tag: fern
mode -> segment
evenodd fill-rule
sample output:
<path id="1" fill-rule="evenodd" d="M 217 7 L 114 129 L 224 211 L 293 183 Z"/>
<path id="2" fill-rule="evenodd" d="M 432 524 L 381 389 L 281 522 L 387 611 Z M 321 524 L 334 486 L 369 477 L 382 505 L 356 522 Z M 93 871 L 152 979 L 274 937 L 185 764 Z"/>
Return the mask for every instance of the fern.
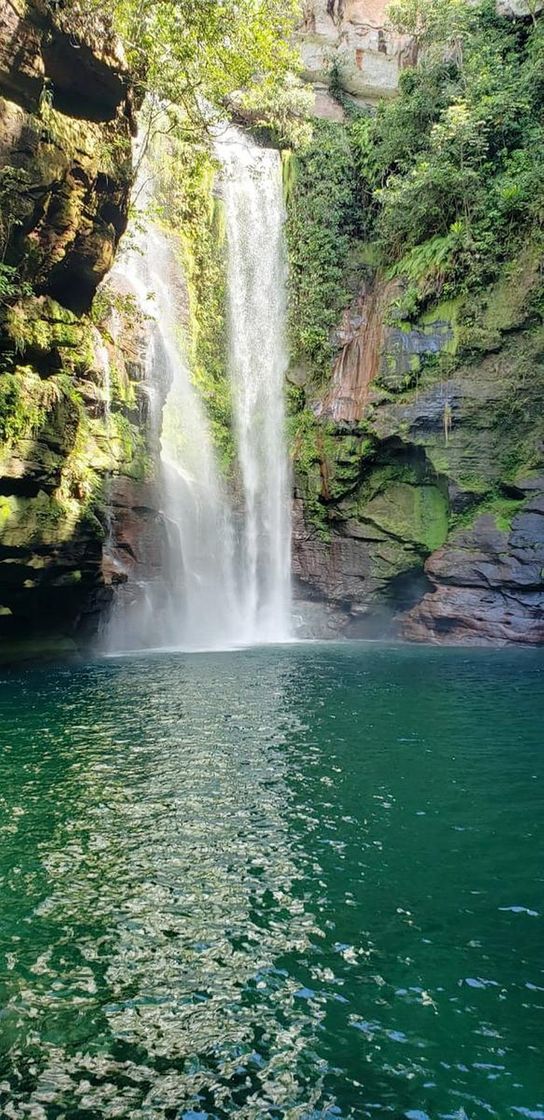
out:
<path id="1" fill-rule="evenodd" d="M 460 246 L 460 223 L 455 223 L 447 235 L 438 235 L 415 247 L 390 269 L 388 273 L 388 279 L 392 279 L 402 276 L 414 283 L 420 283 L 424 280 L 435 279 L 446 274 L 451 268 L 454 257 Z"/>

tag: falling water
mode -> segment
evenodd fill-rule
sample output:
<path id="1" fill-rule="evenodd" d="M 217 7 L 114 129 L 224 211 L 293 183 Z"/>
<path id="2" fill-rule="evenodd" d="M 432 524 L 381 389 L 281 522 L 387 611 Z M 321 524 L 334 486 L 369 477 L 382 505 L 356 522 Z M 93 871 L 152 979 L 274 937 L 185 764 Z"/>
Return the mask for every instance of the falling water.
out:
<path id="1" fill-rule="evenodd" d="M 215 459 L 210 429 L 202 402 L 190 378 L 180 326 L 183 321 L 186 296 L 183 277 L 173 245 L 160 229 L 150 225 L 140 237 L 135 251 L 127 254 L 121 266 L 125 279 L 129 280 L 141 310 L 151 321 L 147 352 L 148 379 L 158 389 L 170 386 L 162 418 L 160 484 L 163 523 L 166 541 L 161 579 L 141 589 L 129 619 L 124 608 L 114 612 L 109 648 L 137 646 L 212 648 L 232 643 L 232 625 L 237 613 L 233 571 L 234 555 L 231 516 Z"/>
<path id="2" fill-rule="evenodd" d="M 202 649 L 287 640 L 289 636 L 290 544 L 289 489 L 284 433 L 283 392 L 286 357 L 284 342 L 285 278 L 281 168 L 278 154 L 253 147 L 233 129 L 217 144 L 223 166 L 222 189 L 227 218 L 230 362 L 239 481 L 228 494 L 217 463 L 206 409 L 191 379 L 184 350 L 183 325 L 186 318 L 186 288 L 178 257 L 169 237 L 151 224 L 138 238 L 137 250 L 127 253 L 118 269 L 129 281 L 142 311 L 153 321 L 148 348 L 148 377 L 155 386 L 170 386 L 162 418 L 161 451 L 161 502 L 166 541 L 162 578 L 145 588 L 128 613 L 122 591 L 110 626 L 109 649 L 157 646 Z"/>
<path id="3" fill-rule="evenodd" d="M 227 222 L 230 363 L 237 442 L 244 503 L 243 541 L 244 589 L 243 605 L 244 627 L 253 641 L 283 641 L 290 635 L 290 525 L 289 474 L 284 431 L 284 381 L 287 364 L 285 332 L 286 302 L 286 263 L 283 226 L 284 211 L 280 155 L 277 151 L 258 148 L 235 129 L 230 129 L 216 147 L 224 169 L 222 187 Z"/>

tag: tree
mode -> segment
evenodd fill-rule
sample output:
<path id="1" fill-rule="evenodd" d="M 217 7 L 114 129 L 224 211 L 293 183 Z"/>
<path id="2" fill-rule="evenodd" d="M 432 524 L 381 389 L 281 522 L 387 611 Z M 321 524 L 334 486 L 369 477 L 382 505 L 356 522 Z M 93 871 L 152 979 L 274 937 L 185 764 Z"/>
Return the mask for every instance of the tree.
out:
<path id="1" fill-rule="evenodd" d="M 181 106 L 189 121 L 199 124 L 205 104 L 219 110 L 234 91 L 266 84 L 269 97 L 271 86 L 280 86 L 289 70 L 296 67 L 297 57 L 290 40 L 299 10 L 298 0 L 93 0 L 92 11 L 96 17 L 112 21 L 124 44 L 137 92 L 141 95 L 149 91 L 160 101 Z M 76 0 L 73 7 L 83 16 L 90 11 L 88 5 Z"/>

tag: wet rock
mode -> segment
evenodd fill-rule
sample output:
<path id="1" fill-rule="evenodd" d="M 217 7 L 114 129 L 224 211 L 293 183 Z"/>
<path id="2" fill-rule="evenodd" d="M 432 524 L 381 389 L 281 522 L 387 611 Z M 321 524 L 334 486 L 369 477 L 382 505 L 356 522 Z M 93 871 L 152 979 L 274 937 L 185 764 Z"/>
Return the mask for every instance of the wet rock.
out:
<path id="1" fill-rule="evenodd" d="M 26 3 L 21 0 L 0 0 L 0 90 L 28 110 L 37 111 L 46 89 L 51 88 L 61 111 L 90 120 L 105 121 L 115 118 L 122 103 L 130 113 L 130 82 L 126 59 L 111 26 L 99 18 L 50 5 L 43 0 Z"/>
<path id="2" fill-rule="evenodd" d="M 542 620 L 544 556 L 542 551 L 544 426 L 540 404 L 544 387 L 541 335 L 526 315 L 536 286 L 534 254 L 530 246 L 520 252 L 515 291 L 505 277 L 465 309 L 442 304 L 416 324 L 396 323 L 397 296 L 394 287 L 376 302 L 367 283 L 345 316 L 337 335 L 341 358 L 334 369 L 331 383 L 313 409 L 327 435 L 316 437 L 313 458 L 306 449 L 307 470 L 296 475 L 302 510 L 297 516 L 294 541 L 295 569 L 304 586 L 344 612 L 344 632 L 351 632 L 357 618 L 383 624 L 383 634 L 397 631 L 411 640 L 441 642 L 543 642 Z M 335 473 L 335 459 L 347 437 L 361 441 L 347 471 Z M 463 363 L 456 354 L 460 342 L 470 351 Z M 364 345 L 372 318 L 371 345 Z M 334 476 L 334 489 L 324 484 Z"/>
<path id="3" fill-rule="evenodd" d="M 24 5 L 17 0 L 0 0 L 0 168 L 3 172 L 3 205 L 10 210 L 11 221 L 8 242 L 3 248 L 5 263 L 17 266 L 22 280 L 29 282 L 36 292 L 46 292 L 77 313 L 87 310 L 97 286 L 111 266 L 118 241 L 126 226 L 131 174 L 131 133 L 133 122 L 129 73 L 115 34 L 94 15 L 86 17 L 54 8 L 39 0 Z"/>
<path id="4" fill-rule="evenodd" d="M 0 321 L 0 643 L 35 646 L 36 639 L 76 644 L 94 631 L 112 592 L 103 570 L 104 542 L 108 539 L 107 480 L 126 470 L 135 485 L 144 468 L 147 416 L 143 394 L 130 380 L 137 358 L 120 359 L 112 416 L 108 419 L 112 389 L 102 355 L 103 342 L 86 315 L 97 288 L 110 266 L 126 223 L 131 179 L 132 96 L 126 62 L 110 26 L 93 11 L 87 14 L 39 1 L 0 0 L 0 167 L 3 207 L 10 220 L 2 225 L 4 263 L 15 267 L 22 286 L 20 298 L 2 302 Z M 142 437 L 137 434 L 133 420 L 142 422 Z"/>

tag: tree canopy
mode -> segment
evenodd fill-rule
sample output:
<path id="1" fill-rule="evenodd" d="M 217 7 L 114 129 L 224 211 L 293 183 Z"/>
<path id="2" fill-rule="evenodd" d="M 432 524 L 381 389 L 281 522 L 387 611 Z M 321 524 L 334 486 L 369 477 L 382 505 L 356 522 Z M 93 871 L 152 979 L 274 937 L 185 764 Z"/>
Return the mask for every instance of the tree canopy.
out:
<path id="1" fill-rule="evenodd" d="M 94 11 L 111 18 L 124 44 L 136 86 L 142 92 L 152 92 L 158 99 L 178 105 L 191 117 L 199 115 L 199 107 L 206 103 L 219 108 L 233 92 L 257 86 L 264 88 L 269 98 L 273 89 L 280 87 L 290 69 L 296 66 L 297 56 L 290 42 L 299 7 L 298 0 L 159 0 L 94 0 Z"/>

